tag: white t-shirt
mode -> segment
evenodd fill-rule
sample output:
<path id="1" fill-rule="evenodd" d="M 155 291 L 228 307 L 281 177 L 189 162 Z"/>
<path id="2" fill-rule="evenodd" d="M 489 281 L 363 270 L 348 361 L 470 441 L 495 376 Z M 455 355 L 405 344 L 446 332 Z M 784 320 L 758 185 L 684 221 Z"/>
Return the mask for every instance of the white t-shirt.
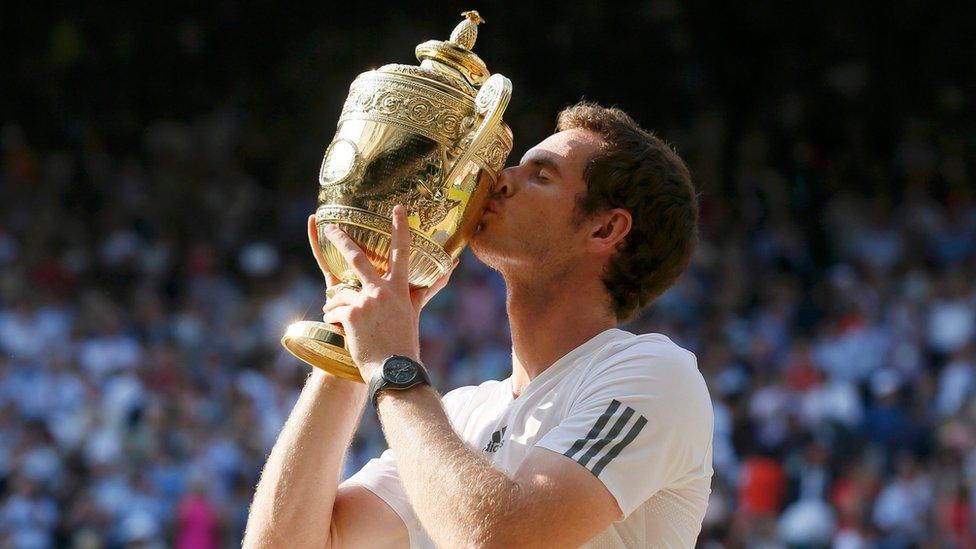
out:
<path id="1" fill-rule="evenodd" d="M 604 483 L 619 505 L 624 517 L 590 541 L 584 547 L 694 547 L 707 506 L 712 472 L 713 414 L 709 395 L 694 355 L 660 334 L 635 335 L 616 328 L 600 333 L 563 357 L 530 382 L 519 396 L 513 400 L 511 378 L 453 390 L 442 398 L 448 417 L 460 437 L 491 460 L 496 467 L 513 476 L 530 450 L 537 446 L 565 455 L 582 465 Z M 392 449 L 386 451 L 345 482 L 364 486 L 386 502 L 401 517 L 409 532 L 411 547 L 435 547 L 413 511 L 400 482 Z"/>

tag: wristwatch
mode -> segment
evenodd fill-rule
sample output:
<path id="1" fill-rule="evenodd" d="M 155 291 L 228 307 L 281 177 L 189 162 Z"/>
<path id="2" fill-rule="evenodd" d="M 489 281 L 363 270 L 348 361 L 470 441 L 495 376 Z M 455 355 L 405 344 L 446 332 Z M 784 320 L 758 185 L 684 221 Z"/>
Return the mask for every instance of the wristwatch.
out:
<path id="1" fill-rule="evenodd" d="M 385 360 L 380 368 L 373 376 L 369 383 L 368 390 L 373 406 L 376 407 L 379 392 L 387 390 L 405 390 L 420 384 L 430 385 L 430 380 L 424 367 L 414 360 L 404 356 L 394 355 Z"/>

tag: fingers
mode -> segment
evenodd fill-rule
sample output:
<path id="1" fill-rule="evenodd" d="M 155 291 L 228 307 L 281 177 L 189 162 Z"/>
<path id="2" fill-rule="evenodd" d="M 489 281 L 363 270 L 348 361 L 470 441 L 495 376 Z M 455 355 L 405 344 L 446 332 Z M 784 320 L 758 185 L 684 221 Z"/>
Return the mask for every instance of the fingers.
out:
<path id="1" fill-rule="evenodd" d="M 333 324 L 341 326 L 345 329 L 349 322 L 350 313 L 353 309 L 353 306 L 347 305 L 345 306 L 338 307 L 328 310 L 323 316 L 323 322 L 329 324 Z"/>
<path id="2" fill-rule="evenodd" d="M 326 225 L 323 231 L 326 237 L 340 253 L 352 269 L 356 274 L 360 281 L 364 283 L 376 284 L 380 281 L 380 277 L 376 270 L 363 251 L 351 238 L 338 228 L 333 225 Z"/>
<path id="3" fill-rule="evenodd" d="M 309 243 L 312 253 L 318 265 L 324 276 L 328 276 L 330 273 L 327 267 L 323 252 L 319 244 L 315 215 L 313 214 L 308 217 L 307 223 L 307 227 Z"/>
<path id="4" fill-rule="evenodd" d="M 456 258 L 451 268 L 433 284 L 431 286 L 429 289 L 429 293 L 430 297 L 437 293 L 446 286 L 450 278 L 460 262 Z"/>
<path id="5" fill-rule="evenodd" d="M 418 288 L 412 292 L 412 298 L 415 306 L 418 310 L 422 308 L 439 292 L 446 286 L 452 274 L 459 264 L 459 260 L 455 259 L 453 264 L 449 271 L 442 276 L 433 284 L 429 287 L 425 288 Z"/>
<path id="6" fill-rule="evenodd" d="M 390 275 L 390 280 L 396 284 L 405 285 L 408 279 L 409 269 L 409 261 L 411 234 L 405 207 L 401 205 L 396 205 L 393 210 L 392 220 L 393 228 L 391 236 Z"/>
<path id="7" fill-rule="evenodd" d="M 308 238 L 312 253 L 326 281 L 327 288 L 339 283 L 340 279 L 331 273 L 329 269 L 319 242 L 316 220 L 314 213 L 308 217 L 307 224 Z"/>
<path id="8" fill-rule="evenodd" d="M 324 313 L 341 306 L 360 305 L 363 300 L 363 295 L 359 292 L 351 288 L 346 288 L 339 291 L 327 300 L 322 309 Z"/>
<path id="9" fill-rule="evenodd" d="M 350 288 L 339 290 L 336 294 L 329 298 L 322 309 L 323 313 L 323 322 L 336 326 L 341 334 L 345 336 L 350 315 L 355 306 L 360 305 L 362 301 L 362 294 Z"/>

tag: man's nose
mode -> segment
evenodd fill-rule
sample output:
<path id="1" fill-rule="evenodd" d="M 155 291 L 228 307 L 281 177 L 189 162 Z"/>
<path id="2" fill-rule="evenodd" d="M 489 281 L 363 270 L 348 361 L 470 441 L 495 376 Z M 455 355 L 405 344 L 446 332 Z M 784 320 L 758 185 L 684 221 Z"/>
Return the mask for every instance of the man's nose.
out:
<path id="1" fill-rule="evenodd" d="M 501 171 L 491 194 L 496 197 L 509 198 L 516 192 L 515 181 L 515 172 L 518 166 L 512 166 Z"/>

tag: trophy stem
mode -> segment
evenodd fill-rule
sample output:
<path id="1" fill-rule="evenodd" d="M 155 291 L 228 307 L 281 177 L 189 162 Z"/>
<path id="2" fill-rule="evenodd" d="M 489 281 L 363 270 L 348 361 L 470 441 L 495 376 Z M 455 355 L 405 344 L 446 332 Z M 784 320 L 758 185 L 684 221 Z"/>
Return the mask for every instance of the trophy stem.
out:
<path id="1" fill-rule="evenodd" d="M 295 356 L 310 365 L 342 378 L 357 382 L 364 383 L 359 371 L 345 346 L 345 340 L 338 327 L 321 322 L 303 320 L 290 324 L 281 340 L 283 346 Z"/>
<path id="2" fill-rule="evenodd" d="M 283 346 L 295 356 L 310 365 L 342 378 L 364 383 L 359 371 L 346 347 L 344 335 L 341 326 L 328 324 L 320 321 L 296 321 L 288 327 L 281 341 Z M 363 287 L 359 280 L 351 278 L 327 288 L 326 295 L 329 300 L 339 292 L 346 289 L 358 291 Z"/>

